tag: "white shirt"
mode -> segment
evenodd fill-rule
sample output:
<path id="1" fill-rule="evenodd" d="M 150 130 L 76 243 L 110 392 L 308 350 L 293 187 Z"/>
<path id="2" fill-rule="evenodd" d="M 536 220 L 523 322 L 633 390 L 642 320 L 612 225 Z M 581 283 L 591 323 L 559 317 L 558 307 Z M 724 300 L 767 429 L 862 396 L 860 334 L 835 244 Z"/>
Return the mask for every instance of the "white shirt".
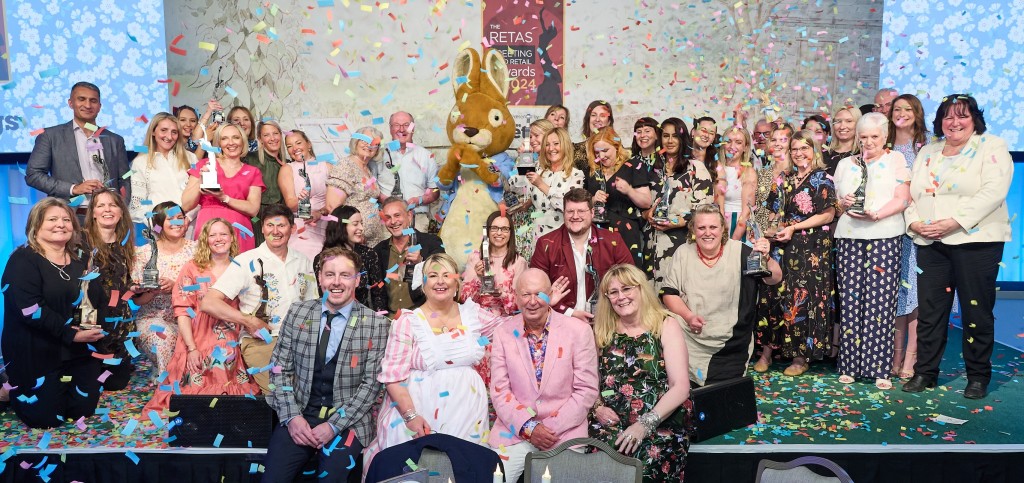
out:
<path id="1" fill-rule="evenodd" d="M 570 241 L 575 264 L 576 276 L 576 297 L 575 306 L 571 309 L 566 311 L 566 315 L 571 316 L 573 310 L 587 310 L 587 305 L 586 282 L 587 272 L 586 274 L 587 259 L 586 261 L 587 244 L 584 245 L 582 252 L 578 250 L 575 240 L 570 236 Z M 591 236 L 591 230 L 588 229 L 587 236 L 585 240 L 589 241 Z"/>
<path id="2" fill-rule="evenodd" d="M 82 128 L 78 123 L 73 121 L 73 130 L 75 138 L 79 163 L 82 174 L 84 180 L 96 179 L 103 183 L 107 181 L 106 177 L 103 172 L 103 168 L 93 161 L 93 154 L 98 152 L 101 163 L 104 158 L 104 154 L 102 144 L 94 132 L 93 136 L 87 136 Z"/>
<path id="3" fill-rule="evenodd" d="M 239 311 L 246 314 L 253 314 L 260 306 L 261 290 L 254 277 L 260 274 L 260 265 L 257 260 L 263 260 L 263 271 L 268 288 L 267 312 L 271 319 L 271 336 L 277 336 L 282 322 L 292 303 L 305 300 L 312 300 L 318 298 L 316 281 L 313 275 L 313 262 L 297 251 L 288 249 L 287 259 L 283 261 L 268 248 L 265 243 L 242 254 L 235 258 L 212 288 L 222 293 L 229 299 L 239 298 Z M 252 337 L 243 329 L 242 337 Z"/>
<path id="4" fill-rule="evenodd" d="M 382 193 L 388 195 L 392 193 L 395 183 L 394 170 L 387 167 L 390 158 L 400 178 L 402 196 L 406 199 L 423 196 L 427 190 L 437 188 L 436 179 L 438 171 L 437 163 L 433 155 L 423 147 L 411 143 L 407 143 L 404 153 L 400 151 L 385 150 L 379 159 L 373 162 L 370 168 L 376 178 Z M 427 213 L 430 207 L 422 204 L 413 209 L 418 213 Z"/>
<path id="5" fill-rule="evenodd" d="M 130 215 L 133 221 L 139 223 L 146 223 L 145 213 L 152 211 L 155 206 L 166 201 L 171 201 L 180 205 L 183 191 L 189 177 L 187 169 L 180 169 L 177 162 L 158 152 L 140 154 L 133 159 L 131 166 L 132 174 L 131 178 L 132 196 L 129 206 Z M 185 151 L 189 165 L 193 166 L 198 162 L 196 157 L 193 153 Z M 153 168 L 149 167 L 149 156 L 153 157 Z M 196 218 L 190 215 L 190 219 Z"/>
<path id="6" fill-rule="evenodd" d="M 910 182 L 910 172 L 906 167 L 904 156 L 898 152 L 892 151 L 867 164 L 868 178 L 865 190 L 865 211 L 876 212 L 893 199 L 895 190 L 899 184 Z M 876 221 L 857 219 L 847 215 L 841 216 L 836 226 L 834 238 L 859 239 L 887 239 L 904 234 L 905 228 L 903 212 Z M 862 179 L 862 168 L 854 161 L 861 156 L 857 155 L 842 159 L 837 166 L 834 178 L 836 193 L 839 199 L 855 192 Z"/>

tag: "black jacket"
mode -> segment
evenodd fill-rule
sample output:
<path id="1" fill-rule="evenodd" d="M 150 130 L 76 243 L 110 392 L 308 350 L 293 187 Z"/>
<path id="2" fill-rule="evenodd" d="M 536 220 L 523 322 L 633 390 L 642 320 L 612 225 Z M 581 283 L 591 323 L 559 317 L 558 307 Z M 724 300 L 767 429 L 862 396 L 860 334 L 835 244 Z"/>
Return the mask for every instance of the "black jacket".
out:
<path id="1" fill-rule="evenodd" d="M 416 236 L 416 244 L 420 245 L 422 260 L 436 253 L 444 253 L 445 249 L 440 238 L 436 235 L 424 233 L 414 229 Z M 377 256 L 381 272 L 386 277 L 389 269 L 392 268 L 388 263 L 390 252 L 390 237 L 377 244 L 373 249 Z M 422 291 L 422 287 L 412 291 L 410 294 L 414 306 L 422 305 L 425 301 L 425 296 Z"/>

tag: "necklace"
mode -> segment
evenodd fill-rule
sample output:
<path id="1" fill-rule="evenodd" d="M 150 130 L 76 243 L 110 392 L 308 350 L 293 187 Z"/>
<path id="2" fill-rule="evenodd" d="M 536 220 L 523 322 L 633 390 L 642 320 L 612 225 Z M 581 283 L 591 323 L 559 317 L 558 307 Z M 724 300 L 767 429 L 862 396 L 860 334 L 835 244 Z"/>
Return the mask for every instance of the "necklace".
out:
<path id="1" fill-rule="evenodd" d="M 709 268 L 713 268 L 713 267 L 722 255 L 724 251 L 724 245 L 721 245 L 718 252 L 714 257 L 706 257 L 703 253 L 699 247 L 697 247 L 697 253 L 700 260 Z"/>
<path id="2" fill-rule="evenodd" d="M 48 263 L 59 271 L 60 278 L 66 281 L 70 281 L 71 279 L 70 275 L 66 272 L 65 272 L 64 268 L 71 264 L 61 265 L 59 266 L 51 261 L 47 258 Z"/>
<path id="3" fill-rule="evenodd" d="M 798 186 L 804 182 L 813 171 L 809 171 L 809 172 L 801 176 L 798 172 L 795 178 L 796 182 L 795 185 Z"/>

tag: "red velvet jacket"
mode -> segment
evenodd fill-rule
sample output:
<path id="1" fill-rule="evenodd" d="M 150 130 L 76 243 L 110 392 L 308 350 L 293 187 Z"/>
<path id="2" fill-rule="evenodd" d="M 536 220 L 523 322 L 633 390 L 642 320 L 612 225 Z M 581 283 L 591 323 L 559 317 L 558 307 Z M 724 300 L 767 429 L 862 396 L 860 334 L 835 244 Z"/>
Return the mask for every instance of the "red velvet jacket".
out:
<path id="1" fill-rule="evenodd" d="M 545 271 L 553 282 L 563 276 L 569 278 L 570 284 L 567 294 L 555 308 L 558 312 L 563 313 L 569 308 L 575 306 L 577 296 L 576 291 L 577 284 L 575 260 L 573 256 L 570 235 L 564 225 L 554 231 L 539 238 L 530 262 L 530 266 Z M 596 270 L 599 281 L 610 267 L 617 264 L 633 264 L 633 259 L 621 236 L 617 233 L 592 226 L 590 240 L 591 252 L 588 258 Z M 586 275 L 586 300 L 596 289 L 592 276 Z"/>

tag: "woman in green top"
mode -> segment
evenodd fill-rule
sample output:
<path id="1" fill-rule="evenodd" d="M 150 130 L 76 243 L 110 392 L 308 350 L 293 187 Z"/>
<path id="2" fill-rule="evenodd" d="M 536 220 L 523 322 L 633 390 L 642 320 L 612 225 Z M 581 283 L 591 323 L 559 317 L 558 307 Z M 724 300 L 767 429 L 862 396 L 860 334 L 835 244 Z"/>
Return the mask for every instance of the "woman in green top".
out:
<path id="1" fill-rule="evenodd" d="M 260 169 L 266 189 L 262 194 L 260 212 L 252 221 L 254 227 L 259 227 L 262 214 L 267 206 L 282 203 L 283 199 L 277 180 L 281 169 L 287 162 L 284 156 L 283 143 L 283 132 L 277 121 L 268 120 L 257 123 L 257 138 L 259 142 L 259 148 L 255 153 L 251 153 L 244 158 L 244 163 Z M 257 246 L 264 241 L 261 230 L 254 230 Z"/>

